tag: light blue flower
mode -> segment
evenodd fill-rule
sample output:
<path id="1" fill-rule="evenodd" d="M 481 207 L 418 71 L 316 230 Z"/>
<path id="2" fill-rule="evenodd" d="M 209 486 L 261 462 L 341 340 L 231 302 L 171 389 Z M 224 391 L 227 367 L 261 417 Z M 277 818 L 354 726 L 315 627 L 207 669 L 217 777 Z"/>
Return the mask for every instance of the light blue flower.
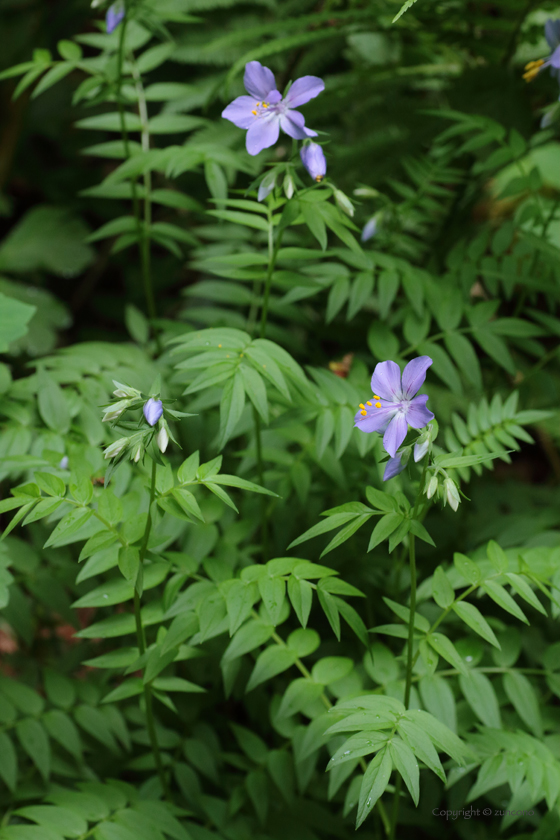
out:
<path id="1" fill-rule="evenodd" d="M 143 405 L 143 413 L 147 422 L 150 426 L 154 426 L 160 419 L 163 413 L 162 400 L 151 398 Z"/>

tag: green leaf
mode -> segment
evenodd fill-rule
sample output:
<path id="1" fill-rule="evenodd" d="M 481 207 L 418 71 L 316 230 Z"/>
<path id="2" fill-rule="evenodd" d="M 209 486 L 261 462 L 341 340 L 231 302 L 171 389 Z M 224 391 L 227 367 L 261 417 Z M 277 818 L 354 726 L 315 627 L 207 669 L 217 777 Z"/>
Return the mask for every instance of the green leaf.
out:
<path id="1" fill-rule="evenodd" d="M 74 838 L 78 838 L 87 831 L 88 826 L 86 821 L 81 817 L 69 809 L 58 807 L 51 805 L 32 805 L 21 808 L 14 812 L 15 815 L 31 820 L 46 828 L 51 828 L 55 829 L 65 837 Z"/>
<path id="2" fill-rule="evenodd" d="M 428 643 L 434 648 L 434 650 L 454 667 L 468 678 L 469 672 L 465 664 L 452 642 L 445 636 L 439 633 L 432 633 L 427 638 Z"/>
<path id="3" fill-rule="evenodd" d="M 131 546 L 123 546 L 119 549 L 118 556 L 118 566 L 126 581 L 133 583 L 136 580 L 140 564 L 139 548 Z"/>
<path id="4" fill-rule="evenodd" d="M 502 725 L 498 701 L 493 687 L 491 682 L 487 676 L 479 671 L 473 670 L 467 680 L 460 674 L 459 679 L 460 688 L 463 695 L 474 712 L 484 725 L 493 728 L 501 729 Z"/>
<path id="5" fill-rule="evenodd" d="M 273 645 L 260 653 L 246 687 L 246 692 L 249 692 L 262 683 L 281 673 L 294 664 L 297 658 L 296 652 L 290 649 Z"/>
<path id="6" fill-rule="evenodd" d="M 311 608 L 313 596 L 313 590 L 311 584 L 304 580 L 299 580 L 292 575 L 288 581 L 288 594 L 293 607 L 298 619 L 304 628 L 306 628 Z"/>
<path id="7" fill-rule="evenodd" d="M 539 702 L 538 698 L 532 685 L 526 676 L 516 671 L 511 671 L 503 675 L 503 684 L 506 695 L 514 707 L 519 716 L 537 738 L 542 740 L 543 734 L 543 726 Z"/>
<path id="8" fill-rule="evenodd" d="M 506 573 L 505 576 L 517 594 L 541 613 L 546 616 L 547 615 L 546 611 L 529 585 L 523 576 L 512 573 Z"/>
<path id="9" fill-rule="evenodd" d="M 16 732 L 19 740 L 24 750 L 29 756 L 39 771 L 45 781 L 49 780 L 51 761 L 51 751 L 48 737 L 44 727 L 36 720 L 30 718 L 20 721 L 16 726 Z"/>
<path id="10" fill-rule="evenodd" d="M 69 536 L 77 531 L 89 520 L 93 513 L 92 509 L 86 509 L 79 507 L 72 510 L 61 519 L 46 542 L 44 548 L 55 545 L 60 542 L 65 541 Z"/>
<path id="11" fill-rule="evenodd" d="M 244 389 L 264 423 L 268 426 L 269 420 L 268 403 L 266 389 L 262 378 L 255 369 L 245 364 L 241 364 L 240 368 Z"/>
<path id="12" fill-rule="evenodd" d="M 377 801 L 384 792 L 389 781 L 393 766 L 391 756 L 389 749 L 385 747 L 377 753 L 375 757 L 368 766 L 363 778 L 360 793 L 356 823 L 356 829 L 360 826 L 374 807 Z"/>
<path id="13" fill-rule="evenodd" d="M 435 571 L 432 578 L 432 595 L 437 604 L 443 609 L 445 609 L 453 603 L 455 597 L 453 588 L 450 583 L 444 571 L 442 566 L 438 566 Z"/>
<path id="14" fill-rule="evenodd" d="M 455 567 L 462 577 L 469 583 L 476 586 L 480 581 L 481 575 L 479 567 L 465 555 L 456 552 L 453 556 Z"/>
<path id="15" fill-rule="evenodd" d="M 400 526 L 404 519 L 403 515 L 396 513 L 390 513 L 383 516 L 378 522 L 372 532 L 367 551 L 370 551 L 386 539 Z"/>
<path id="16" fill-rule="evenodd" d="M 372 506 L 377 509 L 389 513 L 396 512 L 398 509 L 398 504 L 395 498 L 386 492 L 368 486 L 366 489 L 366 497 Z"/>
<path id="17" fill-rule="evenodd" d="M 419 798 L 419 770 L 415 755 L 409 747 L 399 738 L 393 738 L 389 745 L 389 749 L 393 764 L 402 777 L 416 806 L 418 806 Z"/>
<path id="18" fill-rule="evenodd" d="M 28 323 L 36 312 L 36 308 L 13 298 L 7 296 L 0 292 L 0 352 L 4 353 L 9 350 L 9 345 L 26 334 L 28 330 Z M 1 251 L 0 253 L 0 265 L 1 263 Z"/>
<path id="19" fill-rule="evenodd" d="M 16 787 L 17 781 L 18 766 L 17 761 L 17 755 L 11 740 L 5 732 L 0 732 L 0 776 L 12 793 L 13 793 Z"/>
<path id="20" fill-rule="evenodd" d="M 453 609 L 458 616 L 470 627 L 483 638 L 495 647 L 501 649 L 500 645 L 495 635 L 490 626 L 477 607 L 472 604 L 465 601 L 458 601 L 453 605 Z"/>
<path id="21" fill-rule="evenodd" d="M 293 715 L 312 705 L 321 695 L 323 690 L 323 686 L 312 682 L 306 678 L 300 678 L 292 681 L 285 692 L 281 703 L 277 713 L 277 718 L 282 719 Z"/>
<path id="22" fill-rule="evenodd" d="M 317 212 L 315 205 L 305 201 L 300 201 L 300 209 L 305 223 L 314 237 L 316 238 L 322 250 L 325 251 L 327 247 L 327 235 L 326 226 L 324 220 Z"/>
<path id="23" fill-rule="evenodd" d="M 492 540 L 487 544 L 487 554 L 488 558 L 497 572 L 501 573 L 506 571 L 509 565 L 509 562 L 507 556 L 499 544 Z"/>
<path id="24" fill-rule="evenodd" d="M 489 580 L 482 584 L 482 589 L 503 609 L 529 625 L 529 621 L 513 599 L 505 589 L 505 588 L 493 580 Z"/>
<path id="25" fill-rule="evenodd" d="M 325 685 L 329 684 L 345 677 L 351 672 L 354 666 L 353 660 L 346 657 L 333 656 L 320 659 L 313 667 L 312 672 L 312 677 L 315 682 Z"/>
<path id="26" fill-rule="evenodd" d="M 408 713 L 406 718 L 401 718 L 397 724 L 397 730 L 404 742 L 420 760 L 440 778 L 445 783 L 445 774 L 438 755 L 430 738 L 421 725 L 409 719 Z"/>
<path id="27" fill-rule="evenodd" d="M 58 384 L 50 377 L 46 373 L 42 372 L 38 376 L 38 392 L 37 396 L 39 412 L 46 425 L 52 430 L 61 434 L 66 434 L 70 426 L 70 417 L 67 404 L 62 390 Z"/>
<path id="28" fill-rule="evenodd" d="M 319 601 L 334 633 L 339 642 L 340 640 L 340 619 L 337 604 L 338 599 L 323 590 L 318 590 Z"/>
<path id="29" fill-rule="evenodd" d="M 285 598 L 286 586 L 284 579 L 262 576 L 258 582 L 259 590 L 272 624 L 275 626 L 279 622 Z"/>
<path id="30" fill-rule="evenodd" d="M 349 513 L 332 514 L 327 519 L 320 522 L 311 528 L 295 540 L 290 543 L 288 549 L 292 548 L 307 540 L 332 530 L 342 525 L 355 518 L 357 514 L 353 512 L 347 512 Z"/>
<path id="31" fill-rule="evenodd" d="M 255 598 L 255 586 L 241 580 L 233 580 L 231 585 L 228 589 L 226 595 L 226 603 L 228 615 L 230 623 L 230 636 L 234 636 L 233 635 L 250 615 Z"/>
<path id="32" fill-rule="evenodd" d="M 433 673 L 433 675 L 422 677 L 419 683 L 420 696 L 427 711 L 437 719 L 443 722 L 451 731 L 455 732 L 457 727 L 457 720 L 455 699 L 448 680 Z"/>
<path id="33" fill-rule="evenodd" d="M 220 448 L 222 448 L 232 435 L 241 417 L 245 402 L 245 393 L 242 374 L 238 370 L 232 378 L 228 379 L 224 387 L 220 407 Z"/>

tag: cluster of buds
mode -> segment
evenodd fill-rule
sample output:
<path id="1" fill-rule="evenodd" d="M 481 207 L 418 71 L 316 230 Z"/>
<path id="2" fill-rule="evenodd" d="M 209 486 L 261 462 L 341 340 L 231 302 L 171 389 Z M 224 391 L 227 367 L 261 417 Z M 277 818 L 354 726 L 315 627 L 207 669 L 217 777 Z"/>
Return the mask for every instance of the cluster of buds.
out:
<path id="1" fill-rule="evenodd" d="M 140 391 L 115 381 L 116 389 L 113 393 L 118 398 L 118 402 L 104 407 L 103 421 L 112 423 L 116 425 L 126 411 L 142 408 L 139 424 L 121 423 L 125 428 L 138 429 L 134 433 L 126 437 L 121 437 L 109 445 L 105 450 L 104 455 L 105 459 L 120 459 L 128 452 L 130 459 L 136 463 L 142 459 L 153 440 L 158 450 L 163 454 L 167 450 L 170 440 L 174 440 L 164 413 L 164 402 L 172 402 L 168 400 L 163 401 L 156 396 L 144 397 Z M 184 413 L 172 410 L 166 406 L 165 413 L 175 418 L 190 416 Z"/>
<path id="2" fill-rule="evenodd" d="M 459 489 L 455 481 L 445 474 L 442 484 L 440 485 L 438 474 L 434 473 L 430 478 L 425 488 L 425 492 L 428 499 L 432 499 L 436 494 L 441 495 L 444 505 L 449 504 L 453 511 L 457 511 L 459 505 L 461 500 Z"/>

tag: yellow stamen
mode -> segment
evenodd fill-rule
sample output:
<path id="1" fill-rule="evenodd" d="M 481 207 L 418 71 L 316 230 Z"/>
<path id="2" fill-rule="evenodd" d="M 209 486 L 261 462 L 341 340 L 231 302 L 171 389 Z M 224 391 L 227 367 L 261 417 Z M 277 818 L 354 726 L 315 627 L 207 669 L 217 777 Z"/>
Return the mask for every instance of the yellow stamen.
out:
<path id="1" fill-rule="evenodd" d="M 381 407 L 381 403 L 380 402 L 376 402 L 375 405 L 376 408 L 380 408 Z"/>
<path id="2" fill-rule="evenodd" d="M 525 72 L 522 77 L 528 82 L 532 81 L 536 77 L 540 71 L 545 62 L 541 58 L 541 60 L 532 61 L 528 63 L 525 67 Z"/>
<path id="3" fill-rule="evenodd" d="M 222 344 L 219 344 L 218 347 L 221 348 L 222 346 Z"/>
<path id="4" fill-rule="evenodd" d="M 367 401 L 367 405 L 370 406 L 372 406 L 372 402 L 371 401 Z"/>
<path id="5" fill-rule="evenodd" d="M 367 416 L 367 411 L 365 410 L 363 410 L 359 413 L 363 416 Z"/>
<path id="6" fill-rule="evenodd" d="M 256 116 L 257 116 L 258 113 L 257 110 L 252 110 L 251 113 Z"/>
<path id="7" fill-rule="evenodd" d="M 257 107 L 261 105 L 261 102 L 258 102 L 256 103 Z"/>
<path id="8" fill-rule="evenodd" d="M 374 399 L 376 400 L 380 400 L 380 397 L 378 395 L 374 395 Z"/>
<path id="9" fill-rule="evenodd" d="M 269 107 L 269 103 L 265 102 L 262 102 L 262 106 L 263 108 L 267 108 Z"/>
<path id="10" fill-rule="evenodd" d="M 361 409 L 365 409 L 365 408 L 364 404 L 359 404 L 359 408 Z"/>
<path id="11" fill-rule="evenodd" d="M 317 175 L 315 178 L 316 182 L 321 182 L 323 180 L 323 176 L 321 175 Z"/>

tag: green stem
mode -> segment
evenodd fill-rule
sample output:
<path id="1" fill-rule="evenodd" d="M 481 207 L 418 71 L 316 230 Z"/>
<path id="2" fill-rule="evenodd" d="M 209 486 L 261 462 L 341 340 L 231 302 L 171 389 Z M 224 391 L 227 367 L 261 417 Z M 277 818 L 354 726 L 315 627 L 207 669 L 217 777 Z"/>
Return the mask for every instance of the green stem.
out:
<path id="1" fill-rule="evenodd" d="M 158 744 L 153 711 L 153 704 L 151 688 L 151 684 L 144 684 L 144 695 L 146 707 L 146 716 L 148 733 L 160 782 L 166 799 L 170 799 L 170 794 Z M 142 579 L 143 565 L 152 525 L 151 511 L 155 496 L 156 470 L 156 462 L 152 460 L 152 467 L 149 506 L 147 519 L 144 533 L 139 553 L 139 579 Z M 134 601 L 134 609 L 138 647 L 140 656 L 144 655 L 146 648 L 145 635 L 141 615 L 141 597 L 135 584 Z"/>
<path id="2" fill-rule="evenodd" d="M 255 432 L 255 437 L 257 461 L 257 470 L 260 485 L 264 487 L 264 472 L 262 452 L 261 425 L 260 416 L 253 406 L 253 416 Z M 267 510 L 267 498 L 263 493 L 260 500 L 261 506 L 261 529 L 262 551 L 263 561 L 267 562 L 269 558 L 268 533 Z"/>

